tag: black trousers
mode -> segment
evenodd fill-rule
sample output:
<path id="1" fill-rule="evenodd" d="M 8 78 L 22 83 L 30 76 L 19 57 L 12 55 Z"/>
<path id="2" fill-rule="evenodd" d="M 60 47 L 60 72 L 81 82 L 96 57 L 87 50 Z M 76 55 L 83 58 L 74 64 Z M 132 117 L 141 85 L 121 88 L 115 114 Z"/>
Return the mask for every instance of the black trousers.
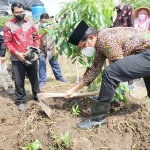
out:
<path id="1" fill-rule="evenodd" d="M 147 92 L 147 96 L 149 96 L 150 98 L 150 50 L 146 50 L 142 52 L 137 54 L 131 55 L 117 61 L 116 61 L 105 68 L 102 77 L 102 82 L 98 100 L 102 102 L 106 102 L 110 103 L 111 102 L 114 95 L 115 91 L 118 86 L 120 82 L 124 82 L 143 77 L 146 86 Z"/>
<path id="2" fill-rule="evenodd" d="M 39 93 L 38 72 L 38 65 L 37 61 L 34 65 L 28 67 L 23 64 L 22 62 L 18 61 L 12 61 L 12 69 L 14 76 L 15 86 L 16 100 L 16 104 L 18 104 L 25 103 L 26 99 L 26 94 L 24 85 L 25 81 L 25 76 L 27 72 L 27 75 L 31 84 L 33 96 L 37 96 L 37 93 Z"/>

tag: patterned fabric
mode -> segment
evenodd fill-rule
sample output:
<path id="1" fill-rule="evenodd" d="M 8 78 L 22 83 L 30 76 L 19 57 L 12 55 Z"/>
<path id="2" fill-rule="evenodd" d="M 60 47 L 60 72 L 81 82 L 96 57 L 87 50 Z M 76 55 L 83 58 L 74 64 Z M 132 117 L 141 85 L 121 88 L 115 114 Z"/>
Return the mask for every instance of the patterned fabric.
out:
<path id="1" fill-rule="evenodd" d="M 115 21 L 116 22 L 114 22 L 112 27 L 120 27 L 118 26 L 127 27 L 133 27 L 134 25 L 133 10 L 131 6 L 125 5 L 123 4 L 121 8 L 117 10 L 117 17 Z"/>
<path id="2" fill-rule="evenodd" d="M 3 29 L 0 25 L 0 57 L 4 57 L 6 52 L 6 48 L 4 44 L 3 34 L 4 35 Z"/>
<path id="3" fill-rule="evenodd" d="M 44 33 L 46 34 L 41 34 L 40 37 L 40 48 L 44 56 L 47 56 L 48 60 L 49 60 L 57 53 L 56 50 L 55 44 L 53 39 L 48 36 L 48 33 Z M 37 28 L 39 31 L 42 27 L 40 23 L 38 25 L 37 23 Z"/>
<path id="4" fill-rule="evenodd" d="M 41 41 L 40 48 L 41 49 L 43 54 L 46 55 L 47 55 L 49 61 L 52 57 L 53 57 L 55 48 L 55 44 L 53 40 L 47 35 L 49 34 L 44 34 L 46 35 L 41 36 L 40 41 Z"/>
<path id="5" fill-rule="evenodd" d="M 150 32 L 141 29 L 137 29 L 130 27 L 117 27 L 115 28 L 103 29 L 99 31 L 97 36 L 96 51 L 96 56 L 94 61 L 93 62 L 91 67 L 87 69 L 83 76 L 84 82 L 88 85 L 97 77 L 101 70 L 104 63 L 105 63 L 106 59 L 106 57 L 109 61 L 109 63 L 113 63 L 115 61 L 123 58 L 132 54 L 138 53 L 142 51 L 146 50 L 150 48 Z"/>
<path id="6" fill-rule="evenodd" d="M 7 49 L 11 54 L 14 54 L 16 50 L 17 51 L 23 53 L 25 53 L 28 46 L 33 46 L 39 48 L 40 43 L 39 38 L 39 36 L 36 29 L 34 22 L 26 19 L 23 23 L 19 23 L 15 18 L 5 24 L 4 29 L 4 42 Z M 14 60 L 12 59 L 12 61 L 16 61 Z"/>

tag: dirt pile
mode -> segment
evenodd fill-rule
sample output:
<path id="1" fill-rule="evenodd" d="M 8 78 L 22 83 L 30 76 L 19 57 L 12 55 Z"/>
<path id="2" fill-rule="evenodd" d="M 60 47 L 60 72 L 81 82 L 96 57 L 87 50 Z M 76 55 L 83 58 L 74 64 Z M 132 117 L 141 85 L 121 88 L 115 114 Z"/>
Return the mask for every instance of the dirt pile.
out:
<path id="1" fill-rule="evenodd" d="M 143 150 L 141 149 L 148 150 L 150 149 L 150 101 L 145 99 L 141 100 L 136 100 L 129 97 L 129 106 L 122 103 L 116 104 L 117 103 L 112 103 L 108 120 L 108 125 L 104 127 L 100 127 L 87 130 L 82 130 L 75 127 L 75 124 L 85 119 L 89 116 L 90 111 L 91 99 L 89 98 L 74 98 L 70 100 L 67 100 L 59 98 L 55 98 L 47 99 L 47 101 L 53 110 L 53 114 L 51 120 L 41 110 L 38 105 L 38 103 L 32 100 L 31 96 L 27 97 L 29 101 L 26 104 L 26 112 L 19 112 L 14 102 L 15 97 L 9 96 L 3 92 L 0 97 L 0 150 L 18 150 L 22 148 L 26 143 L 31 142 L 37 139 L 41 142 L 45 150 L 49 150 L 49 147 L 53 146 L 57 149 L 61 149 L 60 148 L 57 143 L 61 138 L 61 134 L 64 135 L 68 132 L 70 137 L 71 143 L 68 149 L 83 150 L 102 150 L 106 149 L 117 150 Z M 80 111 L 79 116 L 75 117 L 72 114 L 72 106 L 79 104 L 79 109 Z M 62 144 L 60 141 L 60 147 Z"/>

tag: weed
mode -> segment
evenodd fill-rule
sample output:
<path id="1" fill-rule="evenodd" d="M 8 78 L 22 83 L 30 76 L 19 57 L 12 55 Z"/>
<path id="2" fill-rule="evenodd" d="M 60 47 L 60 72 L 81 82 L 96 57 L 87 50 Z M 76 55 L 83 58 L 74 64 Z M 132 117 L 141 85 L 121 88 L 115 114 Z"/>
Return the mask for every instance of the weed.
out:
<path id="1" fill-rule="evenodd" d="M 118 87 L 115 92 L 115 94 L 113 98 L 113 101 L 119 102 L 121 99 L 126 105 L 128 102 L 128 100 L 126 96 L 125 97 L 125 93 L 130 93 L 130 90 L 127 84 L 125 83 L 120 83 Z"/>
<path id="2" fill-rule="evenodd" d="M 25 132 L 23 137 L 24 141 L 27 141 L 27 134 Z"/>
<path id="3" fill-rule="evenodd" d="M 55 145 L 49 147 L 50 150 L 67 150 L 67 149 L 71 150 L 71 148 L 73 144 L 73 140 L 71 140 L 69 135 L 69 131 L 63 135 L 64 134 L 60 133 L 60 137 L 57 136 L 52 130 L 53 129 L 50 130 L 51 136 L 54 140 Z"/>
<path id="4" fill-rule="evenodd" d="M 61 136 L 60 139 L 61 139 L 63 143 L 61 144 L 65 147 L 68 147 L 70 143 L 70 140 L 69 131 L 66 131 L 68 132 L 63 135 L 64 134 L 60 133 Z"/>
<path id="5" fill-rule="evenodd" d="M 50 150 L 56 150 L 54 146 L 50 146 L 49 149 Z"/>
<path id="6" fill-rule="evenodd" d="M 30 143 L 26 143 L 25 145 L 26 146 L 21 149 L 23 150 L 37 150 L 41 149 L 42 150 L 43 148 L 42 144 L 37 140 L 33 141 L 35 142 Z"/>
<path id="7" fill-rule="evenodd" d="M 102 125 L 100 124 L 99 123 L 98 130 L 99 132 L 102 128 Z"/>
<path id="8" fill-rule="evenodd" d="M 79 105 L 78 104 L 74 104 L 72 107 L 72 114 L 75 118 L 76 117 L 78 116 L 80 112 L 79 109 Z"/>
<path id="9" fill-rule="evenodd" d="M 150 104 L 150 98 L 147 98 L 146 100 L 146 104 Z"/>
<path id="10" fill-rule="evenodd" d="M 150 111 L 149 112 L 148 110 L 147 115 L 150 116 Z"/>

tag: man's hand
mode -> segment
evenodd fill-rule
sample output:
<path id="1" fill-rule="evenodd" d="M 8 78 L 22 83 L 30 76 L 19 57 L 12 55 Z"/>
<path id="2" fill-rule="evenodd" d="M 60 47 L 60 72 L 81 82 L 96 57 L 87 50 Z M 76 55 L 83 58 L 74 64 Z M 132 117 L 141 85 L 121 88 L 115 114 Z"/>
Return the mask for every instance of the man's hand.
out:
<path id="1" fill-rule="evenodd" d="M 71 98 L 73 93 L 74 93 L 85 86 L 84 80 L 82 78 L 79 83 L 74 86 L 74 87 L 67 91 L 65 96 L 64 97 L 68 99 L 69 98 Z"/>
<path id="2" fill-rule="evenodd" d="M 1 63 L 4 63 L 6 59 L 6 57 L 1 57 Z"/>
<path id="3" fill-rule="evenodd" d="M 72 90 L 74 89 L 71 89 L 66 92 L 64 97 L 68 99 L 69 98 L 71 98 L 73 93 L 76 93 Z"/>
<path id="4" fill-rule="evenodd" d="M 25 61 L 24 57 L 24 53 L 19 53 L 21 52 L 16 51 L 15 54 L 19 59 L 20 61 L 24 63 Z"/>

